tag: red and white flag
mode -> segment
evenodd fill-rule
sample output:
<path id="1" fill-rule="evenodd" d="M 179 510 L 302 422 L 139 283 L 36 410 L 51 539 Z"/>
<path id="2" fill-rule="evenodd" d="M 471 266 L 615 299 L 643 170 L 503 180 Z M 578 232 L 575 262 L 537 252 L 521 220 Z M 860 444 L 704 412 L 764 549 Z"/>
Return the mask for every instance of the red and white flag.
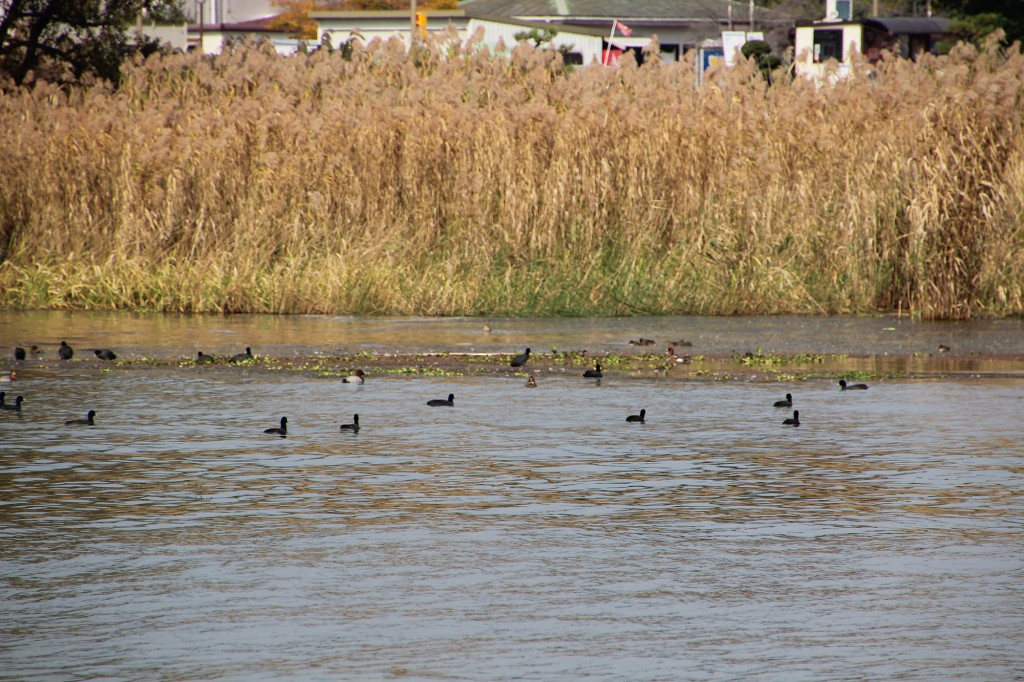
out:
<path id="1" fill-rule="evenodd" d="M 629 37 L 632 33 L 632 29 L 620 22 L 616 20 L 613 27 L 625 36 Z"/>

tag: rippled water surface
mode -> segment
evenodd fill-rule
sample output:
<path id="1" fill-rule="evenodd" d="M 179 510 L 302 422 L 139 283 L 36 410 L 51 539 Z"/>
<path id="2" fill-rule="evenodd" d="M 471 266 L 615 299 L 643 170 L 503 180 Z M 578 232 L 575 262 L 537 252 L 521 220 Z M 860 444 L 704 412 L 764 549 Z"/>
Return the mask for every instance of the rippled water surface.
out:
<path id="1" fill-rule="evenodd" d="M 422 680 L 567 679 L 652 680 L 1015 680 L 1024 676 L 1024 380 L 1018 376 L 873 382 L 869 391 L 842 393 L 828 380 L 786 384 L 693 382 L 608 376 L 599 383 L 572 376 L 542 377 L 538 389 L 524 388 L 522 377 L 370 377 L 364 386 L 343 385 L 338 379 L 255 367 L 108 367 L 88 360 L 27 370 L 14 389 L 27 397 L 24 411 L 0 413 L 0 680 Z M 352 345 L 358 322 L 269 318 L 240 321 L 2 313 L 1 345 L 63 338 L 153 356 L 192 356 L 198 343 L 219 354 L 251 341 L 300 354 Z M 374 321 L 362 342 L 396 349 L 510 345 L 567 346 L 577 339 L 557 321 L 494 324 L 497 337 L 478 342 L 479 321 Z M 973 327 L 901 330 L 901 342 L 1019 350 L 1019 326 L 990 330 Z M 567 323 L 597 326 L 591 345 L 647 335 L 643 322 Z M 802 415 L 799 429 L 781 425 L 789 411 L 770 406 L 790 391 Z M 94 428 L 62 426 L 90 408 L 99 414 Z M 290 419 L 287 439 L 262 434 L 285 414 Z M 364 427 L 357 435 L 337 430 L 356 412 Z M 425 401 L 455 393 L 455 408 L 431 408 Z M 839 347 L 850 342 L 830 326 L 821 334 Z M 793 332 L 784 341 L 802 352 L 810 341 Z M 700 339 L 699 321 L 671 327 Z M 762 339 L 790 322 L 767 319 Z M 880 328 L 877 353 L 896 347 Z M 645 407 L 647 424 L 624 422 Z"/>

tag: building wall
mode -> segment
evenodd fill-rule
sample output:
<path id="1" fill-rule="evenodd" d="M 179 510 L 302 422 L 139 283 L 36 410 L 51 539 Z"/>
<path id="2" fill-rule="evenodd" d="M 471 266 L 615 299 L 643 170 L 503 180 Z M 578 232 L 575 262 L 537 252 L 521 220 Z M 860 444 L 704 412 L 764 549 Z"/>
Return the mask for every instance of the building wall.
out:
<path id="1" fill-rule="evenodd" d="M 188 46 L 188 33 L 186 24 L 170 25 L 142 24 L 142 31 L 145 36 L 158 40 L 162 45 L 169 45 L 171 49 L 186 50 Z"/>
<path id="2" fill-rule="evenodd" d="M 395 13 L 395 16 L 370 16 L 350 18 L 315 17 L 317 22 L 317 41 L 322 44 L 325 34 L 333 47 L 337 48 L 356 33 L 359 40 L 364 43 L 368 43 L 375 39 L 385 41 L 397 37 L 408 44 L 411 25 L 409 14 Z M 455 26 L 459 40 L 464 41 L 467 37 L 465 18 L 432 17 L 428 15 L 427 31 L 431 33 L 442 33 Z"/>
<path id="3" fill-rule="evenodd" d="M 815 31 L 841 31 L 842 60 L 841 58 L 838 72 L 841 77 L 848 73 L 852 54 L 861 52 L 863 37 L 863 25 L 858 23 L 837 23 L 822 22 L 809 26 L 798 26 L 796 30 L 795 43 L 795 59 L 794 64 L 797 75 L 820 78 L 825 75 L 828 59 L 815 60 Z"/>
<path id="4" fill-rule="evenodd" d="M 223 51 L 225 42 L 230 40 L 247 39 L 260 41 L 269 40 L 273 45 L 277 53 L 284 56 L 295 54 L 301 41 L 293 39 L 282 33 L 268 32 L 252 33 L 248 34 L 237 32 L 225 32 L 218 30 L 210 30 L 203 33 L 202 50 L 203 54 L 219 54 Z"/>
<path id="5" fill-rule="evenodd" d="M 514 34 L 530 30 L 521 26 L 477 19 L 470 20 L 467 32 L 469 37 L 476 36 L 478 31 L 482 32 L 483 44 L 487 46 L 493 51 L 497 46 L 499 42 L 503 42 L 506 50 L 510 50 L 518 44 Z M 602 39 L 598 37 L 561 30 L 552 40 L 550 45 L 556 49 L 564 47 L 582 55 L 583 64 L 587 65 L 601 60 Z"/>

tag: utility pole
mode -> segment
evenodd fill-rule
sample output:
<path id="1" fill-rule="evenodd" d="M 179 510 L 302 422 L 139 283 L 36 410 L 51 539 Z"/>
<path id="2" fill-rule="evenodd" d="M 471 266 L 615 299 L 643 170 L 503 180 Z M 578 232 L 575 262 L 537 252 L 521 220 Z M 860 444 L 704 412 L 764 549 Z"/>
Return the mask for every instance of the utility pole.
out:
<path id="1" fill-rule="evenodd" d="M 410 9 L 410 40 L 409 44 L 411 49 L 415 42 L 415 36 L 417 29 L 417 0 L 411 0 Z"/>
<path id="2" fill-rule="evenodd" d="M 198 0 L 199 12 L 199 52 L 201 55 L 204 51 L 204 12 L 205 0 Z"/>

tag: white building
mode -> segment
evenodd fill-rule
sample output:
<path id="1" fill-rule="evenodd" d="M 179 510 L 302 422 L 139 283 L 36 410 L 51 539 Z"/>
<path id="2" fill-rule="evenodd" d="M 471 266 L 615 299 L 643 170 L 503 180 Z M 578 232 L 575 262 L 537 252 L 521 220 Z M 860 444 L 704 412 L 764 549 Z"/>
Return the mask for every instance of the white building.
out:
<path id="1" fill-rule="evenodd" d="M 608 63 L 616 63 L 619 56 L 627 50 L 634 51 L 639 63 L 642 50 L 653 41 L 648 37 L 625 36 L 619 31 L 613 37 L 609 29 L 566 24 L 559 22 L 545 22 L 518 20 L 501 17 L 478 16 L 470 19 L 467 33 L 471 36 L 481 35 L 484 44 L 495 51 L 500 44 L 509 50 L 519 43 L 515 35 L 546 28 L 558 31 L 549 42 L 544 44 L 562 52 L 567 64 L 586 65 Z"/>
<path id="2" fill-rule="evenodd" d="M 831 20 L 796 22 L 794 71 L 799 75 L 815 78 L 824 77 L 830 61 L 841 75 L 848 74 L 854 54 L 861 55 L 871 63 L 877 61 L 886 50 L 904 58 L 917 59 L 921 54 L 933 51 L 936 43 L 948 33 L 949 20 L 940 18 L 906 17 L 892 17 L 855 20 Z"/>
<path id="3" fill-rule="evenodd" d="M 274 47 L 277 53 L 283 55 L 290 55 L 296 53 L 301 41 L 293 38 L 290 32 L 280 30 L 274 27 L 275 16 L 241 22 L 210 24 L 192 24 L 188 27 L 190 46 L 199 47 L 204 54 L 219 54 L 227 43 L 234 41 L 269 41 Z"/>
<path id="4" fill-rule="evenodd" d="M 227 24 L 250 21 L 280 14 L 280 8 L 275 6 L 272 0 L 184 0 L 183 5 L 185 12 L 195 23 L 214 24 Z"/>
<path id="5" fill-rule="evenodd" d="M 875 17 L 858 20 L 852 19 L 852 4 L 847 0 L 826 0 L 826 18 L 818 21 L 796 21 L 794 56 L 794 68 L 798 75 L 814 78 L 824 77 L 830 62 L 840 76 L 848 75 L 854 55 L 862 55 L 870 64 L 880 59 L 883 51 L 889 51 L 903 58 L 917 59 L 919 55 L 932 51 L 938 41 L 948 34 L 949 19 L 927 17 Z"/>
<path id="6" fill-rule="evenodd" d="M 412 16 L 410 11 L 400 10 L 383 10 L 379 11 L 314 11 L 309 13 L 309 17 L 318 23 L 317 36 L 318 44 L 322 44 L 326 38 L 335 49 L 355 35 L 362 43 L 368 43 L 375 39 L 386 41 L 391 38 L 396 37 L 408 42 L 412 26 Z M 454 28 L 461 42 L 467 38 L 466 28 L 469 20 L 462 10 L 430 10 L 420 13 L 427 20 L 423 30 L 427 32 L 438 33 Z"/>

